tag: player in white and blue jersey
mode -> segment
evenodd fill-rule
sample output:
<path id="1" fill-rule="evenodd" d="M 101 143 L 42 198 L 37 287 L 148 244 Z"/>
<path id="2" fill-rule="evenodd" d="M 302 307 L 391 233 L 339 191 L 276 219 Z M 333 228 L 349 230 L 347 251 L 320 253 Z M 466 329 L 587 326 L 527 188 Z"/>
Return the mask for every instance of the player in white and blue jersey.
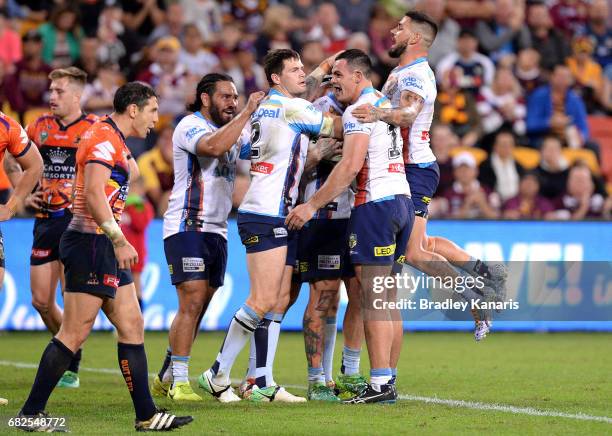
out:
<path id="1" fill-rule="evenodd" d="M 164 248 L 172 282 L 176 287 L 179 303 L 179 308 L 169 332 L 169 346 L 164 363 L 152 386 L 152 393 L 166 396 L 176 401 L 199 401 L 203 399 L 192 390 L 188 378 L 188 363 L 191 350 L 200 322 L 209 303 L 216 290 L 223 285 L 227 256 L 227 219 L 232 207 L 232 194 L 236 168 L 236 160 L 241 151 L 241 133 L 265 93 L 259 92 L 251 95 L 244 110 L 236 115 L 238 95 L 231 76 L 215 73 L 204 76 L 198 83 L 194 102 L 189 108 L 193 113 L 184 117 L 175 128 L 173 136 L 173 153 L 174 183 L 163 225 Z M 232 400 L 232 394 L 229 390 L 222 398 Z"/>
<path id="2" fill-rule="evenodd" d="M 384 121 L 403 128 L 406 175 L 411 188 L 416 217 L 414 226 L 405 255 L 406 262 L 429 275 L 436 277 L 458 277 L 459 273 L 453 266 L 459 267 L 470 275 L 482 277 L 486 286 L 481 289 L 467 290 L 462 295 L 467 301 L 484 297 L 502 299 L 505 293 L 506 269 L 501 265 L 488 265 L 474 258 L 451 241 L 441 237 L 428 237 L 426 233 L 428 206 L 437 188 L 439 180 L 439 167 L 429 145 L 429 132 L 432 121 L 437 90 L 434 74 L 427 62 L 428 51 L 437 34 L 437 26 L 433 20 L 423 13 L 412 11 L 406 14 L 392 31 L 394 44 L 389 51 L 390 56 L 400 59 L 399 65 L 390 74 L 383 88 L 383 93 L 392 101 L 393 109 L 376 108 L 371 105 L 365 105 L 353 111 L 353 115 L 362 122 Z M 472 311 L 475 321 L 475 339 L 479 341 L 485 338 L 490 329 L 490 312 Z M 397 363 L 402 342 L 398 342 L 396 355 L 393 360 Z"/>
<path id="3" fill-rule="evenodd" d="M 273 330 L 277 338 L 280 329 L 280 319 L 288 303 L 290 285 L 295 253 L 290 253 L 292 235 L 288 231 L 284 223 L 285 218 L 296 202 L 299 184 L 307 153 L 307 141 L 303 141 L 303 136 L 340 136 L 341 126 L 331 117 L 325 115 L 305 100 L 295 97 L 308 91 L 307 81 L 299 55 L 295 51 L 282 49 L 269 52 L 264 60 L 264 68 L 271 90 L 251 119 L 251 183 L 239 209 L 238 220 L 239 233 L 247 252 L 247 266 L 250 278 L 250 294 L 246 302 L 235 314 L 221 349 L 213 366 L 199 377 L 200 386 L 217 398 L 230 388 L 230 372 L 235 359 L 260 323 L 267 323 L 265 331 Z M 254 401 L 275 401 L 298 402 L 306 399 L 293 396 L 274 382 L 271 371 L 276 346 L 257 348 L 257 360 L 266 362 L 265 367 L 257 368 L 258 384 L 249 391 L 249 398 Z"/>
<path id="4" fill-rule="evenodd" d="M 396 314 L 386 308 L 377 306 L 375 300 L 389 301 L 391 294 L 373 292 L 373 276 L 390 277 L 396 254 L 403 253 L 409 237 L 414 216 L 413 204 L 410 199 L 410 189 L 405 176 L 402 155 L 402 140 L 398 128 L 383 122 L 361 123 L 351 114 L 354 108 L 363 104 L 370 104 L 374 107 L 392 107 L 387 98 L 373 88 L 370 78 L 372 71 L 371 59 L 361 50 L 348 50 L 337 56 L 332 73 L 332 81 L 338 100 L 348 106 L 342 117 L 344 133 L 343 156 L 320 189 L 305 203 L 296 207 L 289 215 L 286 221 L 289 228 L 300 228 L 314 216 L 317 211 L 340 193 L 356 179 L 356 192 L 354 205 L 349 222 L 349 239 L 350 257 L 360 284 L 362 294 L 365 334 L 371 366 L 370 381 L 365 390 L 346 402 L 351 403 L 395 403 L 398 394 L 392 382 L 391 356 L 394 339 L 394 325 Z"/>

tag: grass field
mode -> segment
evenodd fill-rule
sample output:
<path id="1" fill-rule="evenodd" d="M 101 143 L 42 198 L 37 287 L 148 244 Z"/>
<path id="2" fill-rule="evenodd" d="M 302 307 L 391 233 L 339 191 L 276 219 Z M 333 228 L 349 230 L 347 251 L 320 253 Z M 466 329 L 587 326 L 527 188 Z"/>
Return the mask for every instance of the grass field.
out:
<path id="1" fill-rule="evenodd" d="M 612 434 L 612 334 L 525 334 L 496 333 L 477 345 L 468 333 L 416 333 L 406 335 L 397 386 L 403 399 L 393 406 L 365 405 L 353 406 L 310 403 L 293 405 L 237 403 L 229 406 L 219 404 L 207 396 L 203 403 L 177 405 L 166 399 L 159 400 L 158 405 L 183 414 L 193 414 L 195 422 L 181 430 L 181 434 L 351 434 L 465 434 L 469 433 L 518 434 Z M 90 337 L 84 349 L 81 376 L 81 386 L 78 390 L 56 389 L 48 405 L 48 411 L 54 416 L 67 416 L 72 433 L 111 435 L 133 433 L 133 414 L 130 398 L 117 368 L 115 340 L 111 333 L 96 333 Z M 41 353 L 50 337 L 43 333 L 0 333 L 0 369 L 2 376 L 0 395 L 9 399 L 9 405 L 0 408 L 0 434 L 22 434 L 6 428 L 8 417 L 16 413 L 28 394 Z M 282 333 L 276 360 L 275 379 L 295 393 L 305 394 L 306 367 L 301 334 Z M 195 377 L 212 363 L 224 336 L 220 333 L 204 333 L 198 338 L 192 354 L 191 376 Z M 157 371 L 165 351 L 167 335 L 163 333 L 147 333 L 146 342 L 150 373 Z M 243 353 L 234 369 L 234 377 L 240 377 L 245 371 L 247 354 Z M 338 337 L 336 368 L 339 364 L 342 336 Z M 367 373 L 367 357 L 362 356 L 363 373 Z"/>

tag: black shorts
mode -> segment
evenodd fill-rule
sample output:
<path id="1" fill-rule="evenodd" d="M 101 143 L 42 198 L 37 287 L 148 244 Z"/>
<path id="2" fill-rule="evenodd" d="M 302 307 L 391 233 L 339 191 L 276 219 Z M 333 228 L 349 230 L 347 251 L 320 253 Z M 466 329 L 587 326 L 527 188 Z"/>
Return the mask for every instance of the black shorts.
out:
<path id="1" fill-rule="evenodd" d="M 30 266 L 42 265 L 54 261 L 59 260 L 59 250 L 60 240 L 62 235 L 68 226 L 72 217 L 72 213 L 66 210 L 62 216 L 50 218 L 36 218 L 33 230 L 33 241 L 30 259 Z"/>
<path id="2" fill-rule="evenodd" d="M 127 269 L 119 269 L 112 244 L 106 235 L 83 233 L 71 230 L 67 230 L 61 237 L 60 246 L 60 260 L 64 265 L 66 282 L 65 291 L 86 293 L 102 297 L 114 298 L 117 288 L 133 282 L 131 271 Z"/>
<path id="3" fill-rule="evenodd" d="M 320 280 L 328 280 L 354 276 L 354 269 L 350 261 L 348 242 L 348 219 L 319 219 L 310 221 L 300 230 L 298 245 L 298 263 L 301 282 L 312 282 Z"/>
<path id="4" fill-rule="evenodd" d="M 288 230 L 285 224 L 285 218 L 264 216 L 248 213 L 239 213 L 237 220 L 239 235 L 247 253 L 253 253 L 270 250 L 282 246 L 287 246 L 287 252 L 285 265 L 295 267 L 297 260 L 297 232 Z"/>
<path id="5" fill-rule="evenodd" d="M 170 236 L 164 239 L 164 249 L 172 284 L 176 285 L 186 281 L 203 280 L 209 280 L 210 287 L 217 288 L 223 286 L 227 260 L 227 242 L 225 238 L 215 233 L 190 231 L 183 231 Z"/>
<path id="6" fill-rule="evenodd" d="M 407 181 L 409 182 L 411 194 L 411 198 L 415 211 L 415 215 L 426 219 L 428 215 L 428 207 L 438 187 L 440 176 L 440 170 L 436 161 L 423 164 L 407 164 L 405 168 Z"/>
<path id="7" fill-rule="evenodd" d="M 1 230 L 0 231 L 0 268 L 5 268 L 5 256 L 4 245 L 3 236 Z"/>

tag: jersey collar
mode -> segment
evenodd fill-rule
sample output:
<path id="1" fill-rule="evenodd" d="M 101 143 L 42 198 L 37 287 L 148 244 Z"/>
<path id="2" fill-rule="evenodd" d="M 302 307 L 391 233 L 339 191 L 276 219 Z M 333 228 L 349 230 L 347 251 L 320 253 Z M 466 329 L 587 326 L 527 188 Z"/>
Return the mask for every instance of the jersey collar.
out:
<path id="1" fill-rule="evenodd" d="M 104 122 L 110 125 L 116 132 L 121 138 L 124 143 L 125 143 L 125 138 L 123 134 L 116 124 L 112 119 L 110 116 L 108 116 L 101 121 Z"/>
<path id="2" fill-rule="evenodd" d="M 360 97 L 367 94 L 371 93 L 375 93 L 377 91 L 371 86 L 370 86 L 363 89 L 360 95 Z"/>
<path id="3" fill-rule="evenodd" d="M 196 111 L 195 113 L 194 111 L 194 115 L 202 119 L 207 122 L 208 125 L 216 129 L 220 128 L 214 124 L 216 123 L 214 123 L 203 115 L 200 111 Z"/>
<path id="4" fill-rule="evenodd" d="M 394 69 L 394 72 L 398 72 L 415 65 L 427 61 L 427 58 L 425 57 L 419 57 L 410 63 L 406 65 L 399 67 L 399 66 Z"/>

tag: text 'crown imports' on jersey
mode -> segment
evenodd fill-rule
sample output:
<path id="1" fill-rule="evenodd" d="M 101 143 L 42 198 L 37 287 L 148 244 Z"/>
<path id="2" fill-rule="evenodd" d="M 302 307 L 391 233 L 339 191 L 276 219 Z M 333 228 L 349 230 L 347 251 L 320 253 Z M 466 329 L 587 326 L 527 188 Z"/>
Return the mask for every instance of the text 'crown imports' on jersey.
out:
<path id="1" fill-rule="evenodd" d="M 417 164 L 434 162 L 436 159 L 430 147 L 430 140 L 429 135 L 434 113 L 434 106 L 437 95 L 435 76 L 425 58 L 419 58 L 411 63 L 394 69 L 390 74 L 382 90 L 383 94 L 391 101 L 392 107 L 397 108 L 401 105 L 401 94 L 405 91 L 411 92 L 423 98 L 424 102 L 422 109 L 409 129 L 402 129 L 402 134 L 404 141 L 404 160 L 406 164 L 411 163 Z"/>
<path id="2" fill-rule="evenodd" d="M 296 203 L 299 189 L 299 184 L 307 154 L 307 141 L 301 141 L 301 134 L 310 137 L 319 135 L 323 124 L 323 113 L 315 108 L 310 102 L 299 98 L 289 98 L 272 89 L 251 118 L 251 183 L 240 207 L 240 212 L 251 213 L 275 217 L 285 217 Z"/>
<path id="3" fill-rule="evenodd" d="M 355 207 L 365 203 L 398 194 L 410 195 L 410 189 L 406 179 L 402 151 L 403 143 L 399 128 L 381 121 L 370 123 L 363 123 L 359 121 L 352 115 L 352 111 L 358 106 L 369 103 L 376 107 L 391 108 L 391 104 L 387 98 L 370 86 L 364 89 L 357 101 L 346 109 L 342 117 L 345 140 L 347 136 L 357 134 L 365 134 L 369 136 L 369 143 L 365 161 L 356 178 L 356 186 Z M 351 149 L 344 151 L 350 153 Z"/>

